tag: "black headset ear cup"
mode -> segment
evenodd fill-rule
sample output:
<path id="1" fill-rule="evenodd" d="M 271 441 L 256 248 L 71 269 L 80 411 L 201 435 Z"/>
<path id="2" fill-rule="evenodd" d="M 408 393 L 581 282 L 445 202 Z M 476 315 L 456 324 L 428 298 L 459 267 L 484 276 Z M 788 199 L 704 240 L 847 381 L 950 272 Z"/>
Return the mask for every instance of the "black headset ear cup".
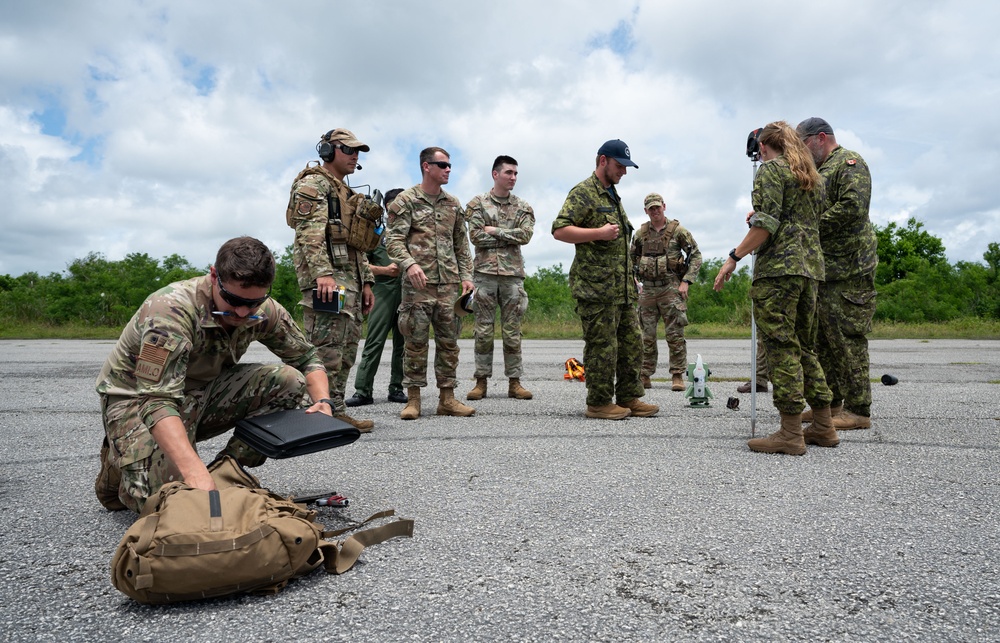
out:
<path id="1" fill-rule="evenodd" d="M 334 146 L 328 141 L 334 130 L 330 130 L 321 137 L 321 142 L 317 144 L 316 150 L 319 157 L 325 161 L 331 161 L 334 156 Z"/>

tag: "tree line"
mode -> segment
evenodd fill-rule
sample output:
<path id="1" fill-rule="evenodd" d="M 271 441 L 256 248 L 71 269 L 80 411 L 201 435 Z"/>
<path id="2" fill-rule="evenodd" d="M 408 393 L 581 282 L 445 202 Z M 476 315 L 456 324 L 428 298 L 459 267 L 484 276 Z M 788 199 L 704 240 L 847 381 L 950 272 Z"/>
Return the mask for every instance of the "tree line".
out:
<path id="1" fill-rule="evenodd" d="M 981 262 L 947 262 L 943 241 L 927 232 L 922 223 L 912 218 L 903 226 L 892 223 L 876 228 L 879 262 L 876 274 L 878 298 L 875 320 L 908 323 L 943 322 L 966 318 L 1000 319 L 1000 243 L 991 242 Z M 208 267 L 198 268 L 177 254 L 158 260 L 144 253 L 132 253 L 114 262 L 94 252 L 71 262 L 64 272 L 42 276 L 33 272 L 18 276 L 0 275 L 0 323 L 57 325 L 72 324 L 112 327 L 124 326 L 148 294 L 174 281 L 207 273 Z M 724 259 L 706 259 L 690 293 L 688 315 L 690 323 L 750 324 L 749 290 L 751 281 L 749 266 L 744 265 L 722 292 L 715 292 L 711 285 Z M 567 275 L 561 264 L 539 268 L 524 283 L 530 302 L 527 321 L 574 319 L 575 315 Z M 301 319 L 300 298 L 289 246 L 277 254 L 277 274 L 271 295 Z"/>

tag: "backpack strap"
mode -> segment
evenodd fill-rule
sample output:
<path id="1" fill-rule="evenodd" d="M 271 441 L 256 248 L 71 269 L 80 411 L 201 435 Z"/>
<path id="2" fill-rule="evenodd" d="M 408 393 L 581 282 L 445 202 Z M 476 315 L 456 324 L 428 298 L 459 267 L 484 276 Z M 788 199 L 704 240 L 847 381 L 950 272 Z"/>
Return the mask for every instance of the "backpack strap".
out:
<path id="1" fill-rule="evenodd" d="M 320 543 L 319 549 L 324 555 L 323 566 L 328 573 L 341 574 L 351 569 L 357 561 L 365 547 L 383 542 L 396 537 L 412 537 L 413 527 L 413 519 L 399 519 L 384 525 L 357 532 L 342 541 Z M 372 515 L 357 525 L 334 531 L 324 531 L 322 535 L 325 538 L 350 532 L 378 519 L 395 515 L 394 510 L 390 509 Z"/>

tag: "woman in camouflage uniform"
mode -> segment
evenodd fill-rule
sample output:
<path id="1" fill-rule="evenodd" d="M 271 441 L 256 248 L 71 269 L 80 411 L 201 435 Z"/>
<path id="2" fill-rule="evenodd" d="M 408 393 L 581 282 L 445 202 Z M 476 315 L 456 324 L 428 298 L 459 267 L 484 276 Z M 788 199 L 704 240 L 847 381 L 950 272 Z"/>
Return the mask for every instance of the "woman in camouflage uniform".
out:
<path id="1" fill-rule="evenodd" d="M 818 229 L 825 184 L 817 171 L 810 153 L 793 129 L 786 122 L 780 121 L 764 126 L 760 136 L 760 158 L 764 161 L 755 178 L 752 196 L 753 211 L 747 218 L 751 228 L 743 240 L 730 253 L 715 279 L 714 288 L 718 291 L 731 276 L 741 258 L 757 249 L 751 294 L 756 322 L 766 351 L 768 366 L 774 386 L 773 402 L 781 415 L 781 429 L 770 436 L 749 440 L 748 445 L 752 451 L 804 455 L 807 443 L 823 446 L 837 446 L 839 439 L 830 419 L 831 394 L 815 352 L 817 332 L 816 301 L 819 283 L 824 279 L 824 264 Z M 813 408 L 813 423 L 803 431 L 800 418 L 806 402 Z"/>

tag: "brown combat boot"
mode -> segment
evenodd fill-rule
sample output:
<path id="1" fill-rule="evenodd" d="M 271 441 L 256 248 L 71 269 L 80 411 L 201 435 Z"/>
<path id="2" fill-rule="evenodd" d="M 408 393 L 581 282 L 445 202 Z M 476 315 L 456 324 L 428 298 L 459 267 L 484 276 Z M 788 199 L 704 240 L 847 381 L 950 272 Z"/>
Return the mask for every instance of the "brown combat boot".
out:
<path id="1" fill-rule="evenodd" d="M 437 409 L 437 415 L 465 417 L 471 416 L 475 413 L 475 409 L 466 405 L 454 398 L 454 388 L 441 388 L 440 391 L 439 403 Z"/>
<path id="2" fill-rule="evenodd" d="M 420 417 L 421 410 L 420 387 L 408 387 L 407 394 L 408 400 L 406 405 L 400 414 L 400 418 L 404 420 L 414 420 Z"/>
<path id="3" fill-rule="evenodd" d="M 641 375 L 641 382 L 644 389 L 651 389 L 652 385 L 651 380 L 649 375 Z"/>
<path id="4" fill-rule="evenodd" d="M 635 398 L 627 401 L 620 401 L 616 403 L 620 407 L 629 409 L 632 417 L 649 417 L 655 415 L 659 410 L 658 406 L 642 402 L 639 398 Z"/>
<path id="5" fill-rule="evenodd" d="M 674 373 L 672 376 L 672 391 L 684 391 L 686 387 L 683 381 L 682 375 L 679 373 Z"/>
<path id="6" fill-rule="evenodd" d="M 780 453 L 792 455 L 804 455 L 806 449 L 801 422 L 801 414 L 787 414 L 781 413 L 781 428 L 776 432 L 766 437 L 748 440 L 748 446 L 752 451 L 766 453 Z"/>
<path id="7" fill-rule="evenodd" d="M 533 394 L 521 385 L 519 378 L 510 378 L 509 382 L 508 397 L 523 400 L 529 400 L 533 398 Z"/>
<path id="8" fill-rule="evenodd" d="M 584 415 L 589 418 L 599 419 L 620 420 L 628 417 L 631 413 L 630 409 L 613 404 L 605 404 L 607 405 L 595 406 L 588 405 Z"/>
<path id="9" fill-rule="evenodd" d="M 803 424 L 811 423 L 814 421 L 813 410 L 810 408 L 804 411 L 801 416 Z M 835 407 L 831 406 L 830 409 L 830 413 L 831 417 L 835 417 L 839 415 L 843 410 L 843 404 Z"/>
<path id="10" fill-rule="evenodd" d="M 351 417 L 345 413 L 336 414 L 332 417 L 346 422 L 352 425 L 362 433 L 366 433 L 371 432 L 374 426 L 374 422 L 371 420 L 358 420 Z"/>
<path id="11" fill-rule="evenodd" d="M 829 406 L 825 408 L 815 410 L 812 414 L 813 420 L 811 424 L 804 429 L 803 434 L 804 440 L 806 444 L 811 444 L 823 447 L 838 447 L 840 440 L 831 418 L 832 410 Z"/>
<path id="12" fill-rule="evenodd" d="M 467 395 L 467 400 L 481 400 L 487 395 L 487 378 L 483 377 L 478 377 L 476 380 L 476 385 Z"/>
<path id="13" fill-rule="evenodd" d="M 869 429 L 871 425 L 870 417 L 861 416 L 845 409 L 833 418 L 833 425 L 835 429 L 840 430 Z"/>
<path id="14" fill-rule="evenodd" d="M 121 511 L 127 508 L 121 501 L 118 495 L 121 477 L 121 472 L 109 462 L 109 445 L 105 436 L 100 452 L 100 470 L 95 482 L 95 492 L 100 504 L 110 511 Z"/>

